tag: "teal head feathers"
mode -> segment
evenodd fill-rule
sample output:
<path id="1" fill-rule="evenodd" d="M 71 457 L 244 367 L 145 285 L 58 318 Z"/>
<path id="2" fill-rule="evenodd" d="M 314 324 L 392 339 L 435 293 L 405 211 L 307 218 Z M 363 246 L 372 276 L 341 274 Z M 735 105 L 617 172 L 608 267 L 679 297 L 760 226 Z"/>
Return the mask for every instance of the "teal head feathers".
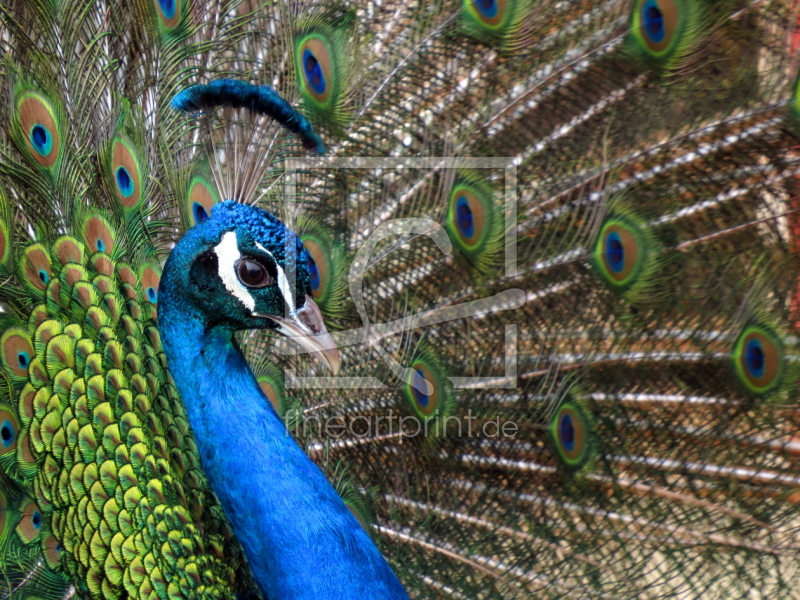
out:
<path id="1" fill-rule="evenodd" d="M 319 309 L 313 301 L 307 254 L 301 242 L 270 213 L 229 200 L 215 205 L 209 218 L 193 227 L 177 244 L 166 263 L 159 290 L 159 323 L 167 359 L 197 441 L 202 466 L 249 560 L 253 575 L 266 597 L 277 598 L 342 600 L 356 596 L 377 600 L 407 598 L 405 592 L 358 519 L 319 470 L 292 439 L 264 389 L 257 381 L 234 341 L 233 331 L 248 328 L 271 329 L 292 337 L 335 372 L 338 368 L 338 354 L 324 327 Z M 330 582 L 339 579 L 336 590 L 330 590 Z"/>
<path id="2" fill-rule="evenodd" d="M 161 310 L 168 312 L 173 298 L 180 294 L 182 306 L 188 304 L 197 310 L 206 328 L 221 327 L 233 330 L 250 329 L 273 329 L 295 338 L 310 351 L 314 351 L 333 370 L 338 370 L 338 355 L 325 329 L 319 309 L 312 299 L 311 279 L 307 267 L 306 251 L 299 239 L 270 214 L 262 210 L 227 200 L 215 206 L 210 218 L 194 227 L 178 244 L 165 265 Z"/>

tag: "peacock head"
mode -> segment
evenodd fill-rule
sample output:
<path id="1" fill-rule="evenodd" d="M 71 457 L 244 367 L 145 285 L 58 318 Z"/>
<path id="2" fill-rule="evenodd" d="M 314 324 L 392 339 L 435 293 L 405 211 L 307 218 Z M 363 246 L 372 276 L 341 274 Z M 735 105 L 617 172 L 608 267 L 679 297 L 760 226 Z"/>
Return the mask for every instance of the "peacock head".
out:
<path id="1" fill-rule="evenodd" d="M 317 357 L 324 364 L 335 373 L 339 366 L 338 352 L 324 324 L 320 310 L 312 299 L 307 257 L 301 241 L 273 215 L 261 209 L 231 201 L 225 201 L 216 205 L 208 219 L 190 229 L 176 245 L 165 265 L 159 292 L 159 314 L 183 311 L 175 307 L 188 305 L 194 308 L 191 312 L 203 320 L 206 329 L 271 329 L 290 337 Z"/>

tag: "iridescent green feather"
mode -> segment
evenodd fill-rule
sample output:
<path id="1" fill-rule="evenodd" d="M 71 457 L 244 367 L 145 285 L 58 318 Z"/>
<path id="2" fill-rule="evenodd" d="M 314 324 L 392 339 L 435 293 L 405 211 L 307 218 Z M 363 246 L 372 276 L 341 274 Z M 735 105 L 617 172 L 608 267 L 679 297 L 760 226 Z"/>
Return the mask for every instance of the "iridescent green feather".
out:
<path id="1" fill-rule="evenodd" d="M 628 43 L 631 51 L 646 60 L 666 70 L 674 69 L 697 47 L 702 33 L 708 24 L 707 20 L 710 4 L 695 0 L 637 0 L 633 8 Z"/>
<path id="2" fill-rule="evenodd" d="M 523 21 L 529 15 L 534 3 L 530 0 L 462 0 L 462 8 L 461 25 L 463 33 L 481 42 L 507 52 L 517 49 L 521 41 L 520 37 Z"/>
<path id="3" fill-rule="evenodd" d="M 344 304 L 347 292 L 347 265 L 345 257 L 343 236 L 339 234 L 329 226 L 312 218 L 304 217 L 298 220 L 298 233 L 308 254 L 308 266 L 311 277 L 311 288 L 313 298 L 325 316 L 341 317 L 347 309 Z"/>
<path id="4" fill-rule="evenodd" d="M 664 294 L 663 283 L 668 277 L 667 267 L 669 263 L 669 257 L 652 226 L 633 209 L 631 200 L 615 199 L 610 201 L 608 211 L 600 226 L 594 244 L 591 262 L 598 276 L 610 290 L 632 304 L 648 303 L 659 300 Z"/>
<path id="5" fill-rule="evenodd" d="M 340 14 L 324 12 L 315 16 L 307 17 L 297 23 L 294 38 L 294 62 L 298 85 L 305 109 L 319 126 L 338 132 L 350 117 L 352 107 L 348 105 L 351 92 L 352 62 L 354 47 L 354 34 L 357 23 L 355 13 L 351 11 Z"/>
<path id="6" fill-rule="evenodd" d="M 460 256 L 478 273 L 485 273 L 501 268 L 505 214 L 503 205 L 498 198 L 492 185 L 479 171 L 461 171 L 457 177 L 449 194 L 445 226 L 451 240 Z"/>

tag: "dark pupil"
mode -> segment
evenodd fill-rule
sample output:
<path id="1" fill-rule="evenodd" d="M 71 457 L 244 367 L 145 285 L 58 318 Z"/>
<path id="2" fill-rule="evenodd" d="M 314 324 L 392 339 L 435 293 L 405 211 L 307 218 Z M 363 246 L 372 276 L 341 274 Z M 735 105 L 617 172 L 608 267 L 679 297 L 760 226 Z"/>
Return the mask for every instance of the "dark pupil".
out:
<path id="1" fill-rule="evenodd" d="M 564 416 L 561 421 L 560 431 L 563 442 L 568 445 L 574 443 L 574 429 L 571 418 L 568 416 Z"/>
<path id="2" fill-rule="evenodd" d="M 748 350 L 748 359 L 750 363 L 752 369 L 758 371 L 762 369 L 764 365 L 764 354 L 762 348 L 758 345 L 753 344 Z"/>
<path id="3" fill-rule="evenodd" d="M 19 365 L 23 368 L 26 368 L 28 364 L 28 356 L 24 353 L 20 353 L 18 356 L 18 361 Z"/>
<path id="4" fill-rule="evenodd" d="M 131 182 L 130 176 L 128 172 L 125 168 L 121 167 L 117 170 L 117 177 L 119 185 L 123 190 L 127 190 L 130 188 Z"/>
<path id="5" fill-rule="evenodd" d="M 32 130 L 32 134 L 33 140 L 37 147 L 42 147 L 46 145 L 47 139 L 47 133 L 44 128 L 40 125 L 35 125 Z"/>
<path id="6" fill-rule="evenodd" d="M 321 77 L 322 73 L 317 60 L 313 54 L 308 53 L 306 57 L 306 70 L 311 80 L 314 85 L 320 85 L 321 81 Z"/>
<path id="7" fill-rule="evenodd" d="M 473 218 L 472 217 L 472 213 L 469 206 L 465 203 L 460 203 L 457 208 L 457 218 L 459 226 L 463 230 L 468 230 L 472 225 Z"/>
<path id="8" fill-rule="evenodd" d="M 0 430 L 0 437 L 2 437 L 2 440 L 6 442 L 10 441 L 12 438 L 12 433 L 11 426 L 6 422 Z"/>
<path id="9" fill-rule="evenodd" d="M 647 28 L 649 33 L 654 36 L 658 35 L 662 31 L 663 25 L 663 17 L 661 12 L 656 6 L 651 6 L 646 9 L 645 15 Z"/>
<path id="10" fill-rule="evenodd" d="M 620 240 L 612 239 L 609 243 L 609 253 L 608 251 L 609 258 L 612 263 L 617 264 L 621 263 L 623 259 L 624 250 Z"/>
<path id="11" fill-rule="evenodd" d="M 260 265 L 253 261 L 244 260 L 239 263 L 238 270 L 238 275 L 241 282 L 246 285 L 252 287 L 262 286 L 266 285 L 267 279 L 267 274 L 265 269 Z"/>
<path id="12" fill-rule="evenodd" d="M 34 512 L 32 519 L 33 525 L 38 528 L 40 526 L 41 520 L 40 514 L 38 512 Z"/>
<path id="13" fill-rule="evenodd" d="M 194 202 L 193 205 L 194 218 L 197 223 L 202 223 L 206 221 L 209 217 L 208 213 L 204 206 L 203 206 L 197 202 Z"/>
<path id="14" fill-rule="evenodd" d="M 320 282 L 319 270 L 315 262 L 309 253 L 307 257 L 307 265 L 311 281 L 312 289 L 316 290 L 319 288 Z"/>
<path id="15" fill-rule="evenodd" d="M 487 10 L 491 9 L 494 5 L 494 0 L 479 0 L 479 3 L 481 7 L 485 10 Z"/>

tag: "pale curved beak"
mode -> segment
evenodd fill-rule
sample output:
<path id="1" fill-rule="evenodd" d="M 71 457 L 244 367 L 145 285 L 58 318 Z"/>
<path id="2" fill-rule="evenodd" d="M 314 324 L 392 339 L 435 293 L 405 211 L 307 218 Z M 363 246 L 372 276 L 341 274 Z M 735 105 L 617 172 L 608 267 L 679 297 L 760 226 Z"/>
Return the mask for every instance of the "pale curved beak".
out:
<path id="1" fill-rule="evenodd" d="M 303 307 L 295 312 L 293 316 L 289 318 L 273 316 L 269 316 L 278 326 L 278 331 L 292 340 L 311 353 L 335 375 L 338 371 L 340 366 L 339 352 L 326 328 L 319 307 L 308 294 Z"/>

